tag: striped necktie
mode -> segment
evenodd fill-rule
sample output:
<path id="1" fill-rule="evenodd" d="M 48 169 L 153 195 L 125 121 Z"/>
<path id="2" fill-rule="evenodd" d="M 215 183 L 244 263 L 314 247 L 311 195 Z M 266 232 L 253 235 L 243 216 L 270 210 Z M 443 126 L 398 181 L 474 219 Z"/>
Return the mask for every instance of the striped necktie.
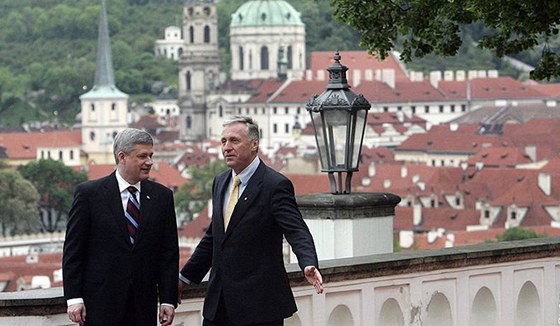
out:
<path id="1" fill-rule="evenodd" d="M 133 245 L 135 244 L 136 236 L 140 219 L 140 205 L 135 195 L 138 190 L 134 186 L 130 186 L 126 189 L 129 191 L 129 196 L 126 208 L 125 216 L 126 218 L 128 231 L 130 240 Z"/>

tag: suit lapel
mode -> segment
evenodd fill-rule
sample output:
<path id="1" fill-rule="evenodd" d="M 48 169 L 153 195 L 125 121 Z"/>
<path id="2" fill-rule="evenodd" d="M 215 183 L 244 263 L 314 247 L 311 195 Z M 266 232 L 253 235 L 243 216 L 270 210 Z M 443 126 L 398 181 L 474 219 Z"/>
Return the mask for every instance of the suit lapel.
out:
<path id="1" fill-rule="evenodd" d="M 232 214 L 226 233 L 226 239 L 233 231 L 234 233 L 235 228 L 240 222 L 253 204 L 256 199 L 261 191 L 264 174 L 266 166 L 261 162 L 254 173 L 249 180 L 247 186 L 241 194 Z M 223 216 L 222 218 L 222 226 L 223 224 Z"/>
<path id="2" fill-rule="evenodd" d="M 128 232 L 120 195 L 118 185 L 118 183 L 116 179 L 115 172 L 114 172 L 105 179 L 103 185 L 104 191 L 102 191 L 102 195 L 106 199 L 102 202 L 108 203 L 109 208 L 114 218 L 116 223 L 121 231 L 123 235 L 123 239 L 126 239 L 129 244 L 128 237 Z"/>

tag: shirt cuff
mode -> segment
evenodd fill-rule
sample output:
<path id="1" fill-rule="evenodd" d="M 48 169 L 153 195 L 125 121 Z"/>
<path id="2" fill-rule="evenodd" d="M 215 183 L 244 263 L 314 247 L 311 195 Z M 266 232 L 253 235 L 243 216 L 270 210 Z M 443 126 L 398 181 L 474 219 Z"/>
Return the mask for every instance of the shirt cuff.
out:
<path id="1" fill-rule="evenodd" d="M 182 282 L 188 284 L 186 285 L 190 285 L 192 282 L 186 278 L 181 274 L 179 272 L 179 278 Z"/>
<path id="2" fill-rule="evenodd" d="M 83 298 L 74 298 L 72 299 L 68 299 L 67 302 L 67 306 L 70 306 L 76 304 L 82 304 L 84 303 Z"/>
<path id="3" fill-rule="evenodd" d="M 173 308 L 174 310 L 175 308 L 175 306 L 173 304 L 165 303 L 161 303 L 162 306 L 168 306 Z"/>

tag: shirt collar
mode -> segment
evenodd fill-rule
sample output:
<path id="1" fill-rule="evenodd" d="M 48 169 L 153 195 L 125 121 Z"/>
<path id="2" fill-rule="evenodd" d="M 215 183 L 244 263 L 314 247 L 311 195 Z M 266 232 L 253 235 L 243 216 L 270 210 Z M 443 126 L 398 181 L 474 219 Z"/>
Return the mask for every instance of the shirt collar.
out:
<path id="1" fill-rule="evenodd" d="M 252 176 L 260 163 L 260 159 L 257 155 L 254 160 L 241 172 L 237 175 L 241 181 L 242 185 L 246 185 L 249 180 Z M 232 177 L 236 175 L 234 171 L 232 169 Z"/>
<path id="2" fill-rule="evenodd" d="M 140 186 L 141 182 L 140 181 L 135 184 L 130 184 L 122 177 L 117 168 L 116 173 L 115 173 L 119 188 L 119 192 L 123 192 L 124 191 L 130 186 L 134 186 L 138 191 L 139 193 L 141 190 Z"/>

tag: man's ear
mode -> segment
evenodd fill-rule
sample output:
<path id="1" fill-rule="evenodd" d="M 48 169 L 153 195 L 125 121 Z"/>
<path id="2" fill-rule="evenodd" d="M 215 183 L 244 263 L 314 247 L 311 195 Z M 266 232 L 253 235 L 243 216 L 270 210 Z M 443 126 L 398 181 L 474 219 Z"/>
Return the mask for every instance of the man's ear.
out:
<path id="1" fill-rule="evenodd" d="M 119 151 L 117 155 L 119 163 L 124 160 L 124 159 L 126 155 L 123 151 Z"/>

